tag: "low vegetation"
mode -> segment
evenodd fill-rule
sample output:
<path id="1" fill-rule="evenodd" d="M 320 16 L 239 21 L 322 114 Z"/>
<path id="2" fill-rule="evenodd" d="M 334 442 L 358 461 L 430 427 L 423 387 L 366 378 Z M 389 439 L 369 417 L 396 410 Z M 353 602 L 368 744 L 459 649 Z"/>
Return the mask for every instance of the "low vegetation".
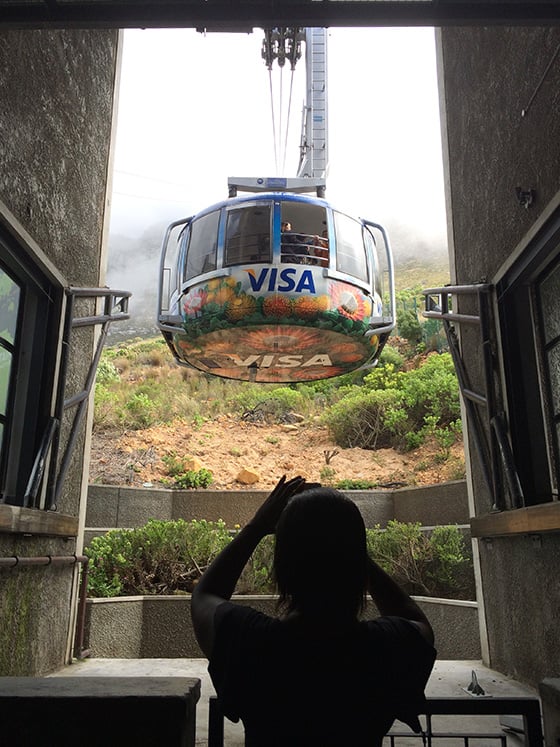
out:
<path id="1" fill-rule="evenodd" d="M 345 387 L 340 390 L 342 396 L 325 412 L 324 419 L 338 444 L 350 448 L 357 446 L 372 449 L 387 447 L 402 449 L 413 449 L 421 445 L 428 436 L 434 436 L 445 453 L 461 432 L 458 385 L 450 353 L 431 355 L 423 359 L 417 367 L 406 371 L 398 369 L 394 362 L 385 362 L 366 376 L 360 384 Z"/>
<path id="2" fill-rule="evenodd" d="M 231 541 L 232 535 L 222 521 L 193 520 L 161 521 L 152 520 L 143 527 L 135 529 L 116 529 L 93 539 L 86 553 L 89 557 L 88 594 L 92 597 L 190 593 L 202 573 L 217 554 Z M 410 593 L 437 597 L 474 599 L 472 565 L 462 534 L 456 526 L 438 527 L 428 534 L 422 531 L 419 524 L 408 524 L 391 521 L 386 528 L 367 529 L 368 549 L 372 557 Z M 247 594 L 275 593 L 272 571 L 274 537 L 268 536 L 259 544 L 238 583 L 236 593 Z"/>
<path id="3" fill-rule="evenodd" d="M 278 386 L 223 380 L 176 366 L 159 340 L 144 341 L 105 349 L 98 371 L 95 401 L 94 429 L 115 431 L 138 430 L 180 419 L 192 423 L 193 427 L 226 413 L 241 420 L 274 423 L 290 423 L 296 420 L 319 420 L 327 426 L 335 442 L 343 448 L 359 447 L 373 450 L 386 447 L 404 450 L 417 448 L 429 438 L 435 439 L 441 449 L 441 459 L 445 460 L 453 443 L 461 438 L 459 394 L 457 380 L 449 353 L 426 352 L 421 345 L 413 348 L 400 338 L 393 338 L 384 349 L 378 367 L 368 372 L 361 371 L 313 383 Z M 177 478 L 177 466 L 170 465 L 169 476 Z"/>

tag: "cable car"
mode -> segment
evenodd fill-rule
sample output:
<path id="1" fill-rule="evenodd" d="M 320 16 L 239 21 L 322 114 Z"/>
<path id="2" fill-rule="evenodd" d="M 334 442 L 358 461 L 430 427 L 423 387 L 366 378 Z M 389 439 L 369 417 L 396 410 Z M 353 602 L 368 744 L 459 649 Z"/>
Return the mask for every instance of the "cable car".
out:
<path id="1" fill-rule="evenodd" d="M 267 191 L 257 194 L 232 198 L 214 205 L 189 218 L 171 223 L 165 235 L 161 257 L 158 324 L 177 361 L 207 373 L 231 379 L 280 383 L 312 381 L 336 376 L 369 365 L 374 365 L 394 325 L 393 266 L 388 238 L 382 226 L 335 210 L 326 200 L 292 192 Z M 170 241 L 174 233 L 178 234 L 176 242 Z"/>

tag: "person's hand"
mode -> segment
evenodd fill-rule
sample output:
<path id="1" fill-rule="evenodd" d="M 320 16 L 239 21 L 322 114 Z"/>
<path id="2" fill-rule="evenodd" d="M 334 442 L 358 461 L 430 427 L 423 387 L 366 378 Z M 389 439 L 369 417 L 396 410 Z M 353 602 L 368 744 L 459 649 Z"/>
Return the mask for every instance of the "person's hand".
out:
<path id="1" fill-rule="evenodd" d="M 283 475 L 273 490 L 255 514 L 249 525 L 255 527 L 261 532 L 263 536 L 274 533 L 279 519 L 287 504 L 292 497 L 308 487 L 304 478 L 298 476 L 286 481 L 286 476 Z"/>

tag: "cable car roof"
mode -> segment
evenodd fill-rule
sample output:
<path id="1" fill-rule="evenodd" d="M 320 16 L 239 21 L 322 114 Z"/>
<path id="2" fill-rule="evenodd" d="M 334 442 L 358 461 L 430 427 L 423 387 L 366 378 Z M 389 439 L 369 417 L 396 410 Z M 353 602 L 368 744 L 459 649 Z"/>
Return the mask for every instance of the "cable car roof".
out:
<path id="1" fill-rule="evenodd" d="M 253 204 L 258 201 L 265 202 L 275 201 L 290 202 L 297 202 L 318 205 L 325 208 L 332 207 L 328 201 L 324 199 L 300 194 L 296 194 L 285 192 L 260 192 L 258 193 L 244 194 L 236 197 L 228 198 L 217 202 L 212 205 L 201 210 L 192 216 L 193 219 L 221 209 L 225 207 L 234 207 L 249 203 Z"/>
<path id="2" fill-rule="evenodd" d="M 560 21 L 560 4 L 555 0 L 326 0 L 319 2 L 315 0 L 269 0 L 265 3 L 254 0 L 128 0 L 0 0 L 0 28 L 148 28 L 181 27 L 212 31 L 250 31 L 255 27 L 263 27 L 295 25 L 307 27 L 318 26 L 408 26 L 483 25 L 557 25 Z"/>

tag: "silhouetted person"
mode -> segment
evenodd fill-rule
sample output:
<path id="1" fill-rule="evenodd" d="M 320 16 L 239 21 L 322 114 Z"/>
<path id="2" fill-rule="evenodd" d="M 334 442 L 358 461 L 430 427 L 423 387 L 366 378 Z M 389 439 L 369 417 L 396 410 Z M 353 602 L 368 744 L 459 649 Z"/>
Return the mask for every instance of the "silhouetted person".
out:
<path id="1" fill-rule="evenodd" d="M 435 660 L 432 627 L 419 607 L 367 554 L 364 522 L 356 505 L 337 490 L 307 486 L 300 476 L 287 481 L 284 476 L 251 520 L 206 570 L 192 594 L 192 614 L 196 637 L 209 662 L 209 671 L 225 715 L 233 721 L 243 720 L 247 747 L 378 747 L 396 717 L 420 731 L 417 715 L 423 709 L 425 685 Z M 275 531 L 274 573 L 280 596 L 281 617 L 271 618 L 250 607 L 228 602 L 244 566 L 260 540 Z M 371 595 L 383 617 L 359 621 L 367 590 Z"/>

